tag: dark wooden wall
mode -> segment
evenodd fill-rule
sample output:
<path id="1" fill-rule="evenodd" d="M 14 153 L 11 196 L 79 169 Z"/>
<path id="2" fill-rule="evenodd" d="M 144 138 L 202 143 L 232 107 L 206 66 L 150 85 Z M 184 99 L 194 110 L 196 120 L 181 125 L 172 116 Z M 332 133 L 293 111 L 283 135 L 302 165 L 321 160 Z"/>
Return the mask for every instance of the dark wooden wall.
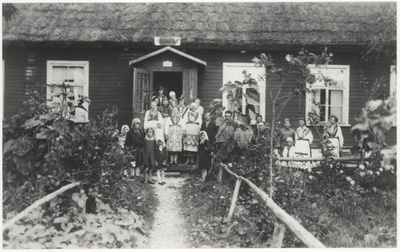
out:
<path id="1" fill-rule="evenodd" d="M 132 69 L 128 61 L 160 48 L 145 49 L 99 46 L 101 47 L 57 46 L 35 46 L 20 45 L 4 47 L 3 54 L 5 61 L 5 105 L 4 112 L 6 119 L 17 113 L 22 104 L 26 86 L 38 82 L 42 84 L 46 84 L 46 60 L 82 60 L 89 61 L 89 96 L 92 101 L 90 108 L 90 118 L 99 115 L 106 109 L 115 106 L 119 108 L 119 125 L 129 124 L 132 119 Z M 249 62 L 261 53 L 269 51 L 249 51 L 242 53 L 238 50 L 196 50 L 192 49 L 185 52 L 207 62 L 207 67 L 199 68 L 198 81 L 198 91 L 197 95 L 202 101 L 202 106 L 207 109 L 211 101 L 216 98 L 221 98 L 220 89 L 222 85 L 223 74 L 222 69 L 224 62 Z M 355 119 L 366 100 L 364 87 L 360 82 L 360 70 L 359 65 L 352 54 L 333 51 L 334 55 L 332 64 L 345 65 L 350 65 L 350 97 L 349 120 L 350 124 L 355 124 Z M 295 121 L 300 117 L 305 117 L 305 97 L 295 97 L 283 111 L 281 118 L 288 117 Z M 390 63 L 384 63 L 362 66 L 362 73 L 372 83 L 376 77 L 384 76 L 389 80 L 390 72 Z M 286 67 L 285 54 L 295 54 L 297 51 L 272 51 L 272 56 L 276 65 L 280 67 Z M 345 145 L 352 145 L 354 141 L 350 134 L 350 127 L 343 127 L 343 132 L 345 136 Z M 387 140 L 388 144 L 392 145 L 396 143 L 396 128 L 393 127 Z M 279 78 L 273 77 L 267 80 L 267 87 L 279 84 Z M 34 69 L 34 75 L 30 80 L 26 80 L 25 73 L 27 68 Z M 267 116 L 266 120 L 269 121 L 271 104 L 268 93 L 266 106 Z M 389 82 L 387 86 L 377 92 L 389 94 Z M 192 67 L 192 61 L 181 61 L 186 65 Z M 154 65 L 150 59 L 145 65 Z M 293 126 L 298 126 L 296 121 Z"/>

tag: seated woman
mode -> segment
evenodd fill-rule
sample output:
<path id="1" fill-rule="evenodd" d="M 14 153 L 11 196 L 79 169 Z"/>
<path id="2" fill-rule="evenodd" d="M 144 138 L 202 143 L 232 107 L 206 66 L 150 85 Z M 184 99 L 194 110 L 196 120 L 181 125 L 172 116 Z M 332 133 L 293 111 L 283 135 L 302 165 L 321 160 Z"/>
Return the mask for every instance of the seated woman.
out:
<path id="1" fill-rule="evenodd" d="M 286 142 L 286 144 L 284 148 L 283 149 L 282 153 L 282 157 L 293 158 L 295 154 L 295 148 L 293 146 L 293 141 L 292 137 L 287 137 Z M 288 161 L 283 161 L 282 164 L 282 166 L 292 166 L 293 164 L 293 162 L 292 161 L 286 162 Z"/>
<path id="2" fill-rule="evenodd" d="M 333 156 L 340 157 L 340 152 L 344 142 L 343 136 L 341 128 L 337 123 L 338 121 L 338 117 L 334 115 L 329 116 L 329 121 L 327 125 L 325 126 L 324 131 L 323 138 L 329 140 L 328 146 L 330 147 L 329 149 L 325 148 L 323 152 L 327 152 L 331 151 L 333 155 Z"/>

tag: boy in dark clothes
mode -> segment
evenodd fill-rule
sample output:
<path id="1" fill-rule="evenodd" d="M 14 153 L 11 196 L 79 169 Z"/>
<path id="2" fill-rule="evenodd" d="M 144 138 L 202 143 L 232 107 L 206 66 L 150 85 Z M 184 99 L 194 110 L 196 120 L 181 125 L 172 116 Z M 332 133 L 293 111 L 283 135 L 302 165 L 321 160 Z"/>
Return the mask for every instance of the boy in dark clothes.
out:
<path id="1" fill-rule="evenodd" d="M 166 184 L 165 181 L 165 175 L 167 156 L 167 149 L 164 142 L 162 140 L 158 140 L 157 142 L 156 155 L 156 162 L 157 176 L 159 184 L 162 185 Z"/>

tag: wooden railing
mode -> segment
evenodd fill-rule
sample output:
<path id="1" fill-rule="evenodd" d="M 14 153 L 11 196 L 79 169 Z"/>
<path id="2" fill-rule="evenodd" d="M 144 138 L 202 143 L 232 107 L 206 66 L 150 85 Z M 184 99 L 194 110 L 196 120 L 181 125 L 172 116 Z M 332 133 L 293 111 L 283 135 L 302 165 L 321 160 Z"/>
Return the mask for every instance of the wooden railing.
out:
<path id="1" fill-rule="evenodd" d="M 50 194 L 49 194 L 42 198 L 38 200 L 18 214 L 3 225 L 3 232 L 10 228 L 12 226 L 18 221 L 29 214 L 32 210 L 40 206 L 66 191 L 78 186 L 82 185 L 82 182 L 77 181 L 79 182 L 74 182 L 64 186 L 56 191 Z"/>
<path id="2" fill-rule="evenodd" d="M 281 208 L 263 191 L 247 179 L 234 173 L 230 170 L 226 164 L 220 163 L 219 164 L 225 171 L 233 176 L 237 179 L 228 215 L 228 222 L 232 218 L 236 205 L 240 187 L 243 180 L 250 188 L 262 198 L 268 208 L 269 208 L 279 221 L 275 222 L 275 227 L 273 240 L 270 247 L 281 247 L 282 242 L 284 234 L 284 226 L 280 222 L 284 223 L 305 245 L 312 248 L 326 248 L 323 244 L 309 232 L 296 220 Z M 280 238 L 275 238 L 276 236 L 280 236 Z"/>

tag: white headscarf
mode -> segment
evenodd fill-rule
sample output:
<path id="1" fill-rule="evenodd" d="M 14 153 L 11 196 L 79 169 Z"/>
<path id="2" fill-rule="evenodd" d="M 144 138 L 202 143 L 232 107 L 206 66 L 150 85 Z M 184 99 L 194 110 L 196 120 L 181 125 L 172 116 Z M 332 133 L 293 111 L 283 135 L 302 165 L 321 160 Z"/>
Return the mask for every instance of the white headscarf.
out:
<path id="1" fill-rule="evenodd" d="M 119 133 L 123 134 L 125 128 L 127 128 L 129 132 L 129 126 L 127 125 L 123 125 L 121 128 L 121 132 Z"/>
<path id="2" fill-rule="evenodd" d="M 139 118 L 135 118 L 132 120 L 131 127 L 134 128 L 134 125 L 138 123 L 141 124 L 141 122 Z"/>
<path id="3" fill-rule="evenodd" d="M 200 144 L 203 144 L 205 140 L 209 141 L 208 135 L 206 131 L 200 131 L 199 135 L 200 139 Z M 205 138 L 203 139 L 200 138 L 201 134 L 204 134 L 205 136 Z"/>

